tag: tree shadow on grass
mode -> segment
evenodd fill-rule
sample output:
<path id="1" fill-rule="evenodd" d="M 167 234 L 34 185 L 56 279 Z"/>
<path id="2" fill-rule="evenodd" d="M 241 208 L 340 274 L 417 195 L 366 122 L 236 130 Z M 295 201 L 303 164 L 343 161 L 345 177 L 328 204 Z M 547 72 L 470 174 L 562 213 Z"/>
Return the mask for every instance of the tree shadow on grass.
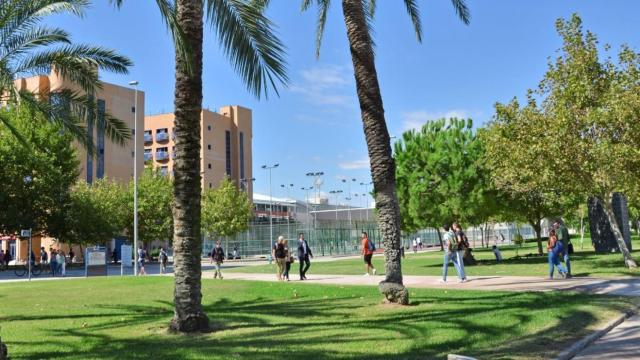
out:
<path id="1" fill-rule="evenodd" d="M 354 297 L 318 298 L 303 298 L 289 301 L 259 297 L 242 301 L 225 297 L 206 303 L 204 307 L 212 321 L 222 325 L 224 330 L 212 334 L 192 335 L 171 335 L 166 332 L 166 325 L 173 315 L 172 304 L 166 301 L 157 301 L 150 305 L 100 305 L 100 309 L 111 313 L 105 315 L 85 314 L 102 322 L 82 328 L 49 331 L 60 342 L 59 351 L 39 350 L 37 338 L 8 344 L 23 347 L 20 358 L 35 359 L 67 358 L 72 359 L 189 359 L 193 358 L 252 359 L 292 358 L 319 359 L 349 358 L 358 360 L 399 358 L 406 359 L 439 359 L 452 352 L 485 358 L 529 357 L 542 354 L 546 356 L 584 334 L 598 320 L 590 313 L 571 306 L 588 300 L 593 305 L 611 307 L 611 302 L 600 297 L 581 294 L 499 293 L 478 297 L 468 292 L 451 290 L 446 293 L 417 294 L 412 297 L 421 307 L 382 307 L 368 301 L 354 301 Z M 525 331 L 528 326 L 540 326 L 535 311 L 544 307 L 553 309 L 551 323 L 532 334 Z M 130 336 L 127 328 L 139 329 L 139 336 Z"/>

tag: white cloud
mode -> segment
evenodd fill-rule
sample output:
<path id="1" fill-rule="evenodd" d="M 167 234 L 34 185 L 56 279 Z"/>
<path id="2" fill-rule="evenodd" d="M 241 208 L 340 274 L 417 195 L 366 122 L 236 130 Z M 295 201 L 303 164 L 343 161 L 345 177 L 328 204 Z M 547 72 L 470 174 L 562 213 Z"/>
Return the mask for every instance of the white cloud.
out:
<path id="1" fill-rule="evenodd" d="M 471 117 L 471 112 L 461 109 L 454 109 L 449 111 L 437 112 L 429 112 L 424 110 L 420 110 L 402 113 L 402 131 L 406 131 L 412 129 L 419 129 L 428 121 L 443 118 L 450 118 L 455 117 L 465 119 Z"/>
<path id="2" fill-rule="evenodd" d="M 370 161 L 367 157 L 363 159 L 358 160 L 343 162 L 341 162 L 337 165 L 342 169 L 347 170 L 368 169 L 370 166 Z"/>
<path id="3" fill-rule="evenodd" d="M 293 84 L 289 89 L 293 92 L 301 94 L 310 102 L 317 105 L 348 106 L 354 104 L 355 100 L 353 86 L 350 86 L 354 81 L 347 66 L 329 65 L 324 65 L 300 71 L 301 80 Z"/>

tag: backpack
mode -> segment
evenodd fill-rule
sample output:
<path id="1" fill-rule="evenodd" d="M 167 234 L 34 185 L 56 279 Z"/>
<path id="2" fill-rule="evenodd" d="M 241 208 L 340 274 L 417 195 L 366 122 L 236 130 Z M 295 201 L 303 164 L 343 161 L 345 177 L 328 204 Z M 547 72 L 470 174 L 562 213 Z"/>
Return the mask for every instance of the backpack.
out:
<path id="1" fill-rule="evenodd" d="M 372 240 L 368 239 L 367 238 L 368 249 L 370 252 L 374 252 L 376 249 L 375 244 Z"/>

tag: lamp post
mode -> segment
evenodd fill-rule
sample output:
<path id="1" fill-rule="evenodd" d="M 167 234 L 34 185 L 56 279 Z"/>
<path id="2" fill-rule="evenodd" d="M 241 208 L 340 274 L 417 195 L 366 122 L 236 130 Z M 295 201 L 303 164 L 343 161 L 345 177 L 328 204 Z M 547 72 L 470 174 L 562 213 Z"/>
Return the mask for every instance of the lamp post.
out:
<path id="1" fill-rule="evenodd" d="M 352 182 L 348 181 L 350 179 L 342 179 L 342 182 L 347 184 L 348 186 L 348 197 L 344 199 L 349 200 L 348 204 L 348 208 L 349 226 L 349 230 L 351 233 L 351 228 L 352 224 L 351 219 L 351 205 L 350 201 L 352 200 L 351 187 L 351 183 L 356 181 L 356 179 L 351 177 L 350 181 Z"/>
<path id="2" fill-rule="evenodd" d="M 339 197 L 338 199 L 339 194 L 343 193 L 343 191 L 341 190 L 333 190 L 328 193 L 336 195 L 335 196 L 336 203 L 335 206 L 335 213 L 336 227 L 338 223 L 338 207 Z"/>
<path id="3" fill-rule="evenodd" d="M 272 188 L 272 178 L 271 174 L 273 169 L 277 168 L 279 165 L 279 163 L 276 163 L 272 165 L 262 165 L 262 169 L 268 170 L 269 172 L 269 185 L 270 207 L 270 211 L 269 215 L 270 225 L 270 238 L 271 246 L 269 254 L 270 264 L 272 260 L 271 249 L 272 249 L 274 245 L 273 236 L 273 211 Z"/>
<path id="4" fill-rule="evenodd" d="M 309 191 L 314 189 L 311 186 L 309 187 L 301 187 L 301 191 L 302 190 L 306 192 L 306 202 L 308 227 L 308 235 L 310 235 L 310 218 L 309 205 L 310 207 L 309 198 Z"/>
<path id="5" fill-rule="evenodd" d="M 244 190 L 247 195 L 248 196 L 252 196 L 251 188 L 251 184 L 257 179 L 253 178 L 242 178 L 240 180 Z M 246 238 L 247 242 L 246 246 L 249 246 L 249 237 L 251 230 L 249 225 L 248 228 Z M 253 206 L 253 199 L 251 197 L 250 201 Z"/>
<path id="6" fill-rule="evenodd" d="M 285 189 L 286 191 L 286 196 L 287 198 L 285 204 L 287 216 L 287 238 L 291 240 L 290 227 L 290 220 L 289 203 L 288 205 L 289 199 L 289 192 L 292 187 L 293 189 L 294 184 L 290 184 L 286 185 L 281 183 L 281 187 Z"/>
<path id="7" fill-rule="evenodd" d="M 138 81 L 130 81 L 129 85 L 134 87 L 134 166 L 133 170 L 134 184 L 134 224 L 133 228 L 134 238 L 134 275 L 138 275 L 138 249 L 137 245 L 138 239 L 138 218 L 137 203 L 138 205 L 137 192 L 138 179 L 137 172 L 137 141 L 138 137 L 137 120 L 137 87 L 139 83 Z M 125 261 L 122 258 L 121 261 Z"/>
<path id="8" fill-rule="evenodd" d="M 309 172 L 305 174 L 305 175 L 309 177 L 313 177 L 314 179 L 313 185 L 316 189 L 316 199 L 317 205 L 320 205 L 321 201 L 320 196 L 321 196 L 321 192 L 322 180 L 321 178 L 324 174 L 324 172 Z M 314 219 L 313 223 L 314 225 L 314 229 L 315 231 L 316 223 L 316 218 L 317 214 L 315 213 L 314 213 Z M 311 241 L 313 239 L 310 235 L 309 237 Z"/>
<path id="9" fill-rule="evenodd" d="M 366 203 L 367 210 L 366 213 L 366 220 L 369 221 L 369 195 L 368 186 L 372 184 L 372 182 L 367 183 L 361 182 L 360 184 L 361 186 L 365 186 L 365 193 L 367 194 Z"/>

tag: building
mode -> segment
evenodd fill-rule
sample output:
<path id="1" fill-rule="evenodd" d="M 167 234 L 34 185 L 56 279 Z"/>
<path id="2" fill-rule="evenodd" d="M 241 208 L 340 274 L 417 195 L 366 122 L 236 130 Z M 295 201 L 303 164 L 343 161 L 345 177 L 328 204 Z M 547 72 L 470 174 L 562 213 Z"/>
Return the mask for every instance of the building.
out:
<path id="1" fill-rule="evenodd" d="M 114 143 L 105 138 L 104 123 L 105 113 L 121 120 L 134 132 L 134 103 L 135 91 L 130 88 L 103 82 L 96 94 L 97 116 L 94 126 L 87 126 L 88 136 L 95 143 L 97 153 L 93 156 L 88 155 L 85 149 L 76 144 L 78 156 L 80 163 L 80 179 L 90 183 L 97 179 L 106 177 L 126 184 L 133 176 L 134 150 L 134 136 L 122 146 Z M 52 71 L 49 75 L 43 75 L 15 80 L 15 84 L 18 90 L 27 90 L 40 96 L 54 98 L 56 92 L 65 89 L 78 90 L 77 86 L 65 80 Z M 137 95 L 138 110 L 136 119 L 138 131 L 138 156 L 136 165 L 139 174 L 143 172 L 144 164 L 143 153 L 144 149 L 143 140 L 145 93 L 138 90 Z M 27 241 L 22 241 L 17 243 L 15 238 L 7 236 L 0 240 L 0 248 L 11 253 L 13 259 L 26 259 L 27 249 Z M 54 244 L 53 239 L 45 237 L 36 236 L 33 240 L 33 249 L 38 257 L 41 245 L 47 249 Z"/>
<path id="2" fill-rule="evenodd" d="M 202 109 L 200 122 L 201 130 L 201 163 L 202 185 L 203 189 L 216 187 L 226 175 L 240 188 L 243 183 L 240 179 L 252 179 L 252 110 L 239 106 L 224 106 L 217 112 Z M 175 157 L 175 151 L 174 116 L 173 113 L 150 115 L 145 117 L 144 148 L 144 162 L 164 174 L 171 175 L 173 171 L 173 161 Z M 251 186 L 247 190 L 251 199 Z"/>

